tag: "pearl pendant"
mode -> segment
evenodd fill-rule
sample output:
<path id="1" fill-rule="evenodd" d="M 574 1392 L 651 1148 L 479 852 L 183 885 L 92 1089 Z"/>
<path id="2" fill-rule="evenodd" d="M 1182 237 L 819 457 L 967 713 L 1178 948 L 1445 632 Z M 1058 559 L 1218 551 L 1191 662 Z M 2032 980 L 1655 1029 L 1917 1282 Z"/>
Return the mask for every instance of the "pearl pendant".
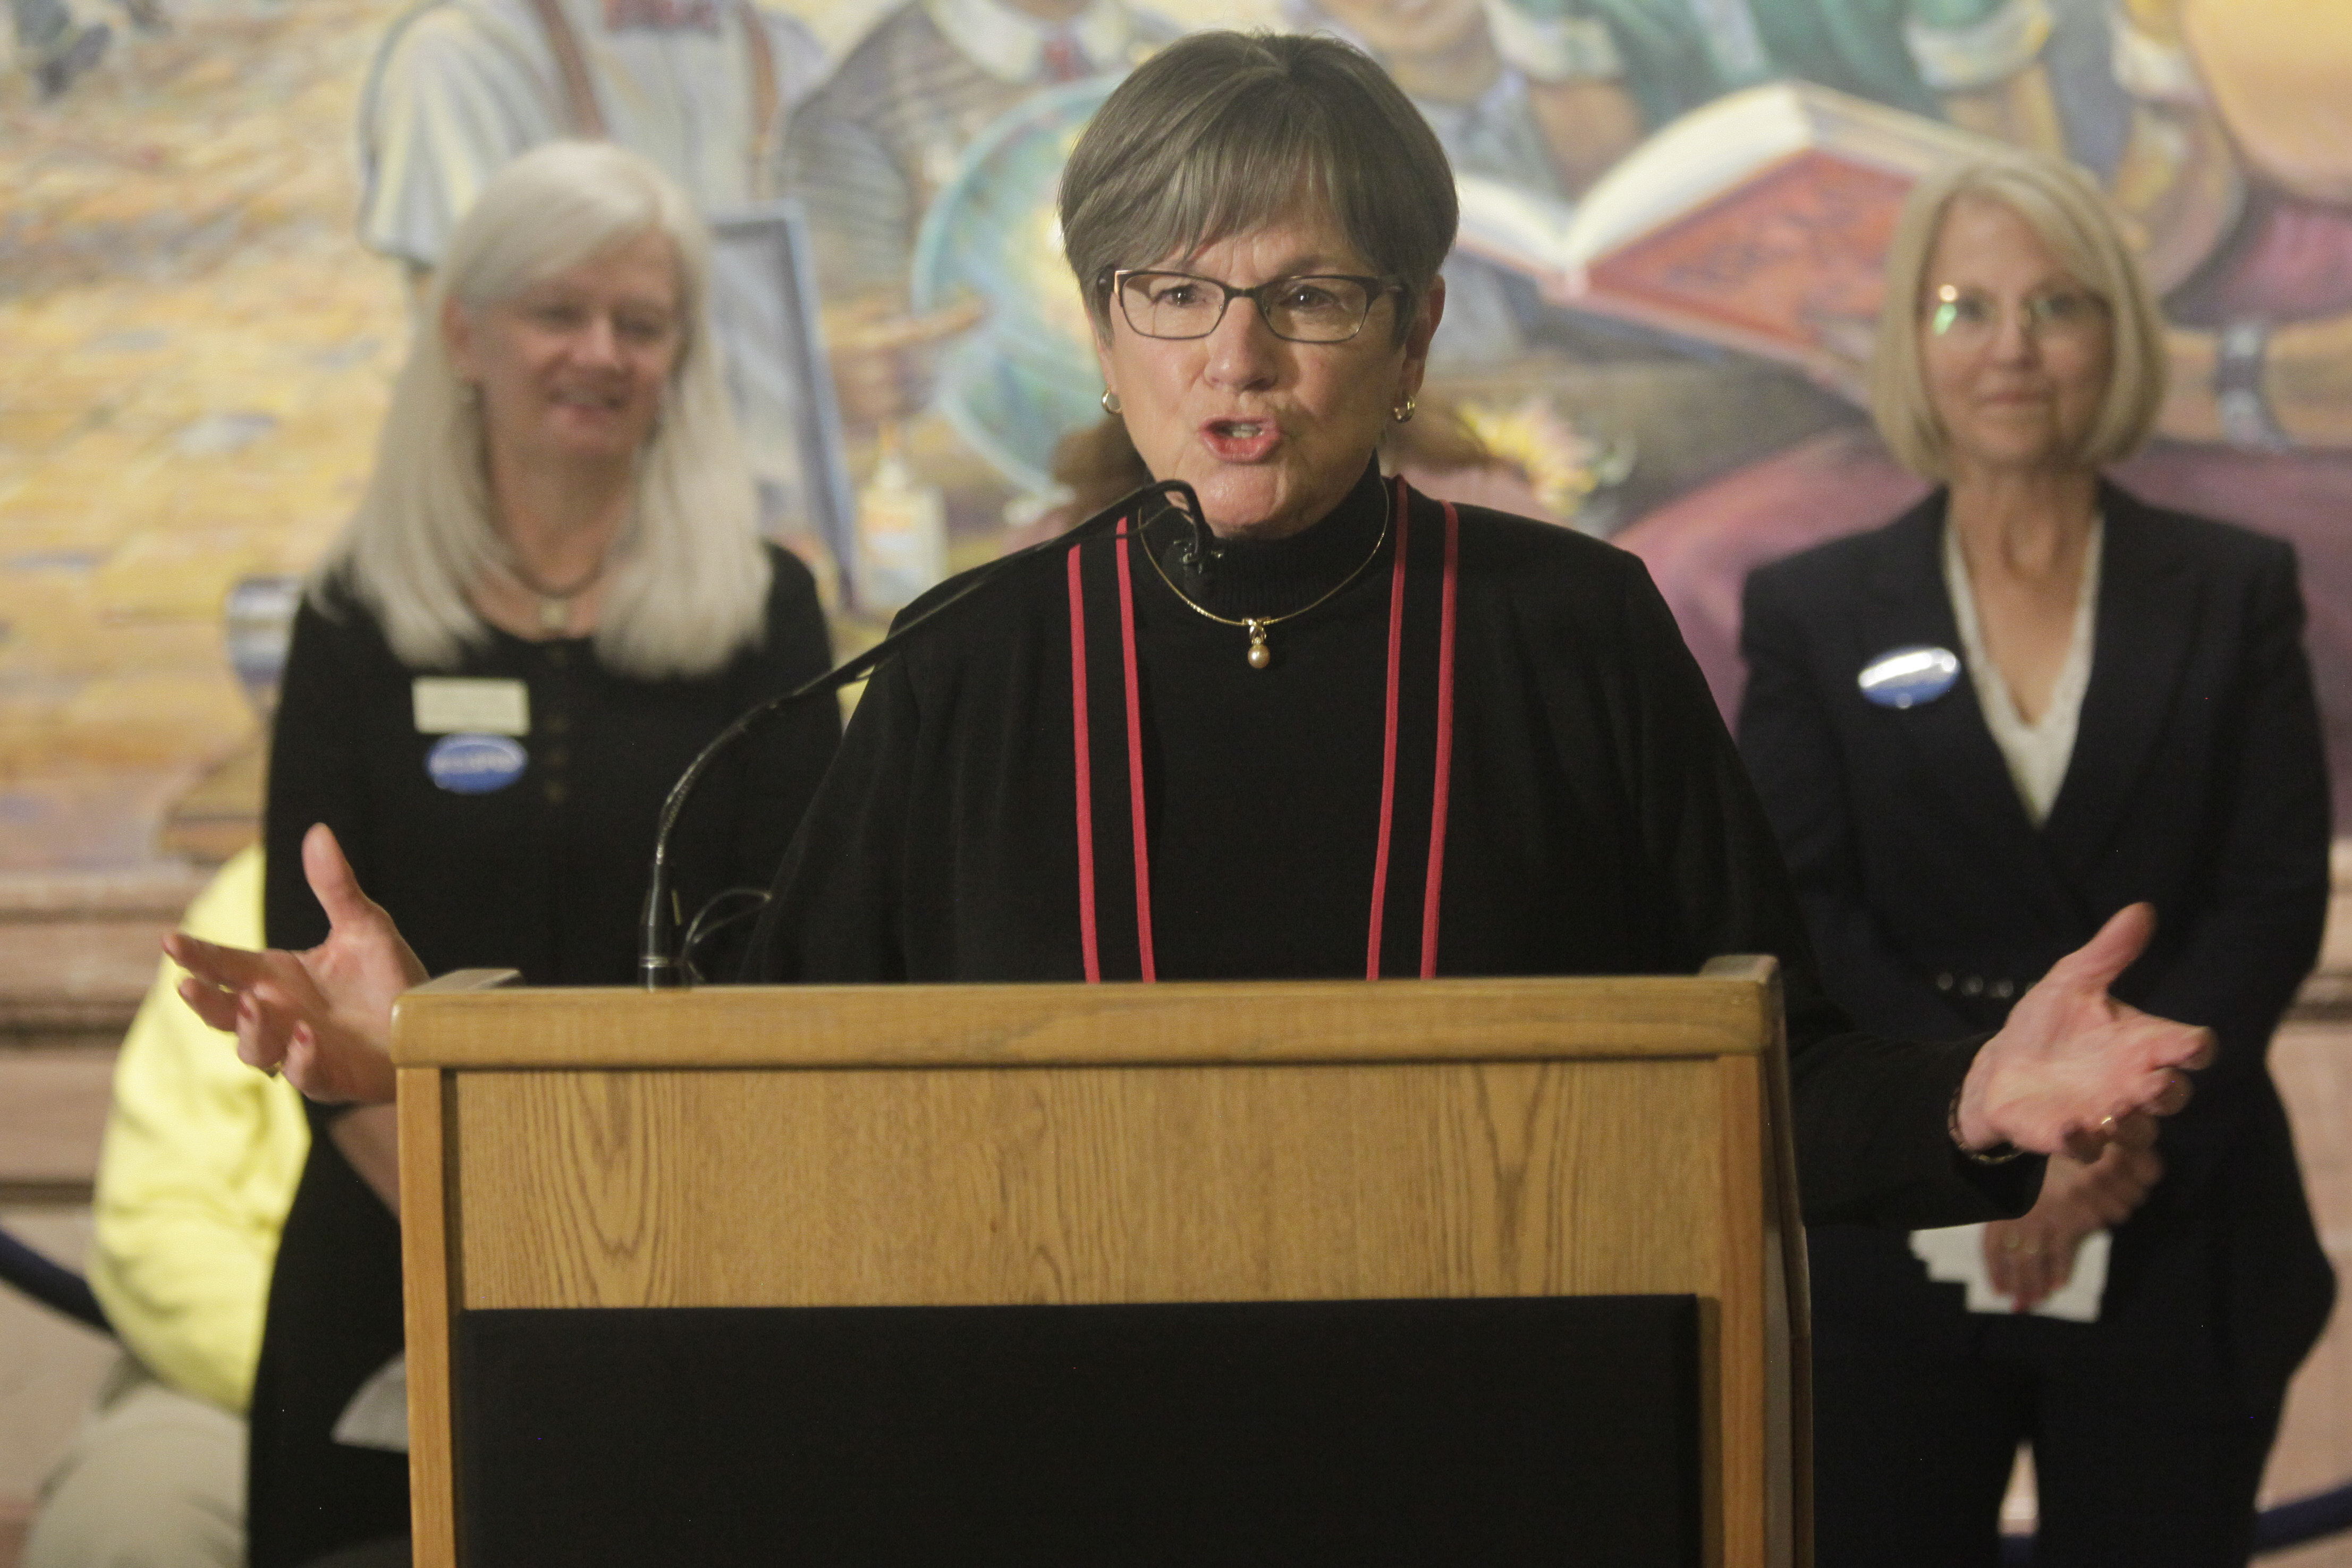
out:
<path id="1" fill-rule="evenodd" d="M 1255 620 L 1244 623 L 1250 641 L 1246 655 L 1247 663 L 1252 669 L 1263 671 L 1271 664 L 1271 653 L 1265 624 Z"/>
<path id="2" fill-rule="evenodd" d="M 538 617 L 541 629 L 545 632 L 559 635 L 568 632 L 571 624 L 571 607 L 569 600 L 543 597 L 539 601 Z"/>

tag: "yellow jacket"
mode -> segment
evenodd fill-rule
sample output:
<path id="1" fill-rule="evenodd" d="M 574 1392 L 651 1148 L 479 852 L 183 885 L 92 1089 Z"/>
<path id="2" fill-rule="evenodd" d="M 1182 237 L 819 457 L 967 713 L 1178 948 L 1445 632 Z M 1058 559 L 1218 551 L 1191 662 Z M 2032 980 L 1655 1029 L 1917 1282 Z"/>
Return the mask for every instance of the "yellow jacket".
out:
<path id="1" fill-rule="evenodd" d="M 96 1187 L 96 1232 L 90 1285 L 127 1347 L 163 1382 L 232 1412 L 243 1413 L 250 1398 L 275 1250 L 310 1145 L 300 1097 L 289 1085 L 243 1066 L 229 1037 L 205 1026 L 174 994 L 184 972 L 165 959 L 122 1044 Z M 251 847 L 230 861 L 187 910 L 184 928 L 208 940 L 250 947 L 262 946 L 262 854 Z"/>

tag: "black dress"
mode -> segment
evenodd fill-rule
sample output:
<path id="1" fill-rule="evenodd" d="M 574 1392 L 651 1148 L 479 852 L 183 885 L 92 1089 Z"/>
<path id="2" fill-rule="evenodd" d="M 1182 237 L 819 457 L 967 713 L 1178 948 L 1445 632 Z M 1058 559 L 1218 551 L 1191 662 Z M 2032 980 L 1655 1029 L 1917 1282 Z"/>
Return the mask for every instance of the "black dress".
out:
<path id="1" fill-rule="evenodd" d="M 1788 853 L 1832 994 L 1869 1028 L 1924 1032 L 1998 1027 L 2024 989 L 2126 903 L 2153 901 L 2158 930 L 2115 993 L 2157 1014 L 2213 1028 L 2220 1049 L 2186 1112 L 2163 1124 L 2164 1178 L 2116 1235 L 2097 1322 L 1968 1312 L 1958 1285 L 1931 1281 L 1902 1235 L 1833 1225 L 1813 1231 L 1818 1554 L 1822 1565 L 1990 1563 L 2000 1500 L 2019 1440 L 2032 1437 L 2042 1507 L 2037 1563 L 2215 1564 L 2245 1561 L 2255 1490 L 2288 1379 L 2327 1317 L 2334 1280 L 2312 1228 L 2284 1113 L 2265 1066 L 2270 1037 L 2316 955 L 2328 894 L 2328 793 L 2292 549 L 2283 542 L 2147 506 L 2108 485 L 2093 664 L 2069 768 L 2045 823 L 2028 818 L 1965 673 L 1945 695 L 1906 710 L 1872 706 L 1855 684 L 1862 667 L 1895 648 L 1961 645 L 1942 570 L 1944 493 L 1888 526 L 1758 570 L 1748 583 L 1742 636 L 1749 669 L 1740 741 Z"/>
<path id="2" fill-rule="evenodd" d="M 758 938 L 754 975 L 789 981 L 952 981 L 1691 972 L 1717 954 L 1773 952 L 1786 966 L 1802 1196 L 1810 1216 L 1924 1225 L 1988 1218 L 2030 1203 L 2040 1162 L 1976 1166 L 1951 1147 L 1946 1116 L 1979 1039 L 1933 1046 L 1853 1034 L 1822 994 L 1778 849 L 1699 673 L 1638 559 L 1562 528 L 1412 497 L 1405 527 L 1387 526 L 1396 489 L 1370 470 L 1336 512 L 1289 540 L 1227 544 L 1205 582 L 1184 568 L 1170 523 L 1138 542 L 1102 538 L 1028 561 L 961 605 L 873 678 L 789 856 Z M 1327 603 L 1270 628 L 1271 666 L 1250 668 L 1244 631 L 1188 609 L 1160 572 L 1220 616 L 1280 615 L 1345 582 Z"/>
<path id="3" fill-rule="evenodd" d="M 495 631 L 446 675 L 522 682 L 529 695 L 520 776 L 482 793 L 441 788 L 427 771 L 439 737 L 419 732 L 412 703 L 415 672 L 398 662 L 368 613 L 346 602 L 331 617 L 306 604 L 298 618 L 274 730 L 267 818 L 266 928 L 270 946 L 300 950 L 324 938 L 325 918 L 301 876 L 299 840 L 313 821 L 333 827 L 364 889 L 389 911 L 431 973 L 479 966 L 517 968 L 530 984 L 633 984 L 635 936 L 657 810 L 671 783 L 705 742 L 743 709 L 824 669 L 829 642 L 810 575 L 793 556 L 770 549 L 773 576 L 761 641 L 706 678 L 644 681 L 604 670 L 587 639 L 531 643 Z M 333 1548 L 408 1531 L 405 1456 L 334 1444 L 329 1434 L 352 1394 L 403 1345 L 398 1225 L 326 1135 L 334 1109 L 311 1106 L 313 1144 L 279 1247 L 252 1406 L 248 1537 L 254 1568 L 291 1568 Z M 707 778 L 673 844 L 680 890 L 688 911 L 724 887 L 765 885 L 838 741 L 838 708 L 817 701 L 770 726 Z"/>

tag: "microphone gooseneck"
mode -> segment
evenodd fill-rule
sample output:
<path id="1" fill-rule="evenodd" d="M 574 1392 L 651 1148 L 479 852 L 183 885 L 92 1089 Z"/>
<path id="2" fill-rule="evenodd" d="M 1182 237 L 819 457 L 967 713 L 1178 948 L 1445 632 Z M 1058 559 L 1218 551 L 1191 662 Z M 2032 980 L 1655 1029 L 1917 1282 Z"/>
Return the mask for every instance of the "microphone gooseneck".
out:
<path id="1" fill-rule="evenodd" d="M 1165 480 L 1141 486 L 1057 537 L 1015 551 L 968 574 L 950 592 L 864 652 L 791 691 L 764 700 L 741 714 L 703 747 L 673 785 L 660 811 L 640 925 L 639 976 L 642 988 L 650 991 L 687 988 L 693 980 L 677 937 L 681 917 L 670 883 L 668 851 L 674 828 L 699 782 L 717 758 L 771 717 L 803 701 L 832 695 L 868 674 L 947 612 L 994 581 L 1013 564 L 1034 556 L 1065 549 L 1080 538 L 1109 528 L 1152 499 L 1171 503 L 1192 526 L 1187 553 L 1204 564 L 1211 555 L 1211 536 L 1196 492 L 1182 480 Z M 1157 516 L 1139 522 L 1139 531 Z"/>

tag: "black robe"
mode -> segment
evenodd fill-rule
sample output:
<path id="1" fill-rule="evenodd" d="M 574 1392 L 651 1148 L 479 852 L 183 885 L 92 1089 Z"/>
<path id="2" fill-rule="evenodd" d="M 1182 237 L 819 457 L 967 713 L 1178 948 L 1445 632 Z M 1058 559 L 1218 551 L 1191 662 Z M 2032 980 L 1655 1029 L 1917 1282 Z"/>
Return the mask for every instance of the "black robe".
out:
<path id="1" fill-rule="evenodd" d="M 1983 1167 L 1959 1156 L 1947 1132 L 1950 1104 L 1979 1040 L 1931 1045 L 1853 1033 L 1823 992 L 1772 833 L 1674 621 L 1636 558 L 1559 527 L 1417 497 L 1392 521 L 1398 487 L 1370 470 L 1332 514 L 1289 540 L 1224 544 L 1205 580 L 1185 568 L 1174 517 L 1126 541 L 1108 535 L 1017 564 L 875 674 L 787 858 L 756 942 L 751 977 L 783 981 L 1034 981 L 1139 978 L 1148 939 L 1153 976 L 1170 978 L 1366 977 L 1378 904 L 1380 974 L 1462 976 L 1689 973 L 1717 954 L 1773 953 L 1784 966 L 1803 1203 L 1808 1218 L 1927 1227 L 2019 1212 L 2039 1185 L 2039 1161 Z M 1251 669 L 1240 620 L 1313 607 L 1269 626 L 1270 667 Z M 1136 831 L 1130 758 L 1140 760 L 1142 831 Z M 1081 798 L 1093 829 L 1081 854 Z"/>

